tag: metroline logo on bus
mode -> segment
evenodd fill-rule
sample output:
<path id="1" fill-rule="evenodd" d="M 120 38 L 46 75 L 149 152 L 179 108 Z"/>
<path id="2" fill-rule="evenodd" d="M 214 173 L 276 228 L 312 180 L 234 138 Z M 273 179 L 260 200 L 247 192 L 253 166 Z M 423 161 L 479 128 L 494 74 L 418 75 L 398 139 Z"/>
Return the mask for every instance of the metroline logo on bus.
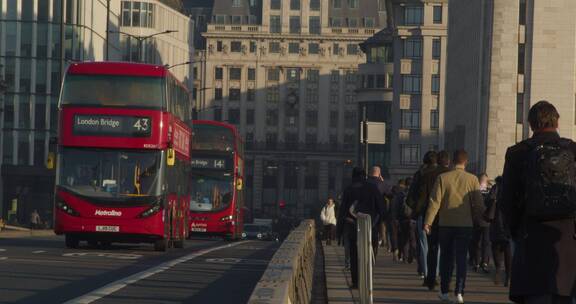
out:
<path id="1" fill-rule="evenodd" d="M 101 216 L 113 216 L 118 217 L 122 216 L 122 211 L 110 210 L 106 210 L 96 209 L 94 215 Z"/>

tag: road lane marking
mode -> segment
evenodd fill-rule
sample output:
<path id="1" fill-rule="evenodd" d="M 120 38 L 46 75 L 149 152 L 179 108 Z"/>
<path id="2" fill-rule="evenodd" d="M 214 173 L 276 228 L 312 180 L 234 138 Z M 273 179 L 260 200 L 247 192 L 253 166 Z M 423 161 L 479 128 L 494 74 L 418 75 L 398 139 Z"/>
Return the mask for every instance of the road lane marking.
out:
<path id="1" fill-rule="evenodd" d="M 0 248 L 0 252 L 5 252 L 7 250 L 5 249 Z"/>
<path id="2" fill-rule="evenodd" d="M 142 255 L 132 254 L 126 254 L 110 253 L 88 252 L 76 252 L 74 253 L 68 253 L 61 255 L 64 257 L 101 257 L 118 259 L 129 260 L 133 260 L 138 259 L 142 257 Z"/>
<path id="3" fill-rule="evenodd" d="M 0 260 L 6 260 L 9 258 L 5 257 L 0 257 Z"/>
<path id="4" fill-rule="evenodd" d="M 214 251 L 225 249 L 237 246 L 248 241 L 242 241 L 240 242 L 234 243 L 202 250 L 187 255 L 174 260 L 168 261 L 156 266 L 132 275 L 113 282 L 86 294 L 70 300 L 63 304 L 88 304 L 114 293 L 126 287 L 139 281 L 168 270 L 177 265 L 191 260 Z"/>
<path id="5" fill-rule="evenodd" d="M 41 250 L 36 250 L 38 251 L 34 251 L 31 253 L 36 254 L 44 253 L 47 251 Z"/>

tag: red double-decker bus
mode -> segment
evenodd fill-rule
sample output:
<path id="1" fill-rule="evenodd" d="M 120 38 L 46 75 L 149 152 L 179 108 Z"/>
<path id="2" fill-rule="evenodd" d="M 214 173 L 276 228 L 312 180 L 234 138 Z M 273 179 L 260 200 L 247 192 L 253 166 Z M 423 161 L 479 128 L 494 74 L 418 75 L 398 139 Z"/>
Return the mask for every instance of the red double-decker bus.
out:
<path id="1" fill-rule="evenodd" d="M 190 122 L 190 93 L 164 66 L 131 63 L 93 62 L 71 64 L 65 76 L 59 106 L 59 139 L 55 199 L 55 233 L 65 235 L 66 247 L 78 247 L 80 240 L 95 244 L 108 244 L 112 242 L 153 242 L 156 250 L 163 251 L 172 245 L 181 249 L 188 235 L 189 185 L 191 127 L 184 122 Z"/>
<path id="2" fill-rule="evenodd" d="M 194 120 L 193 125 L 193 139 L 192 152 L 194 156 L 191 162 L 191 191 L 190 214 L 190 233 L 195 234 L 216 235 L 231 239 L 240 239 L 243 228 L 243 179 L 244 157 L 243 142 L 236 128 L 232 125 L 216 121 Z"/>

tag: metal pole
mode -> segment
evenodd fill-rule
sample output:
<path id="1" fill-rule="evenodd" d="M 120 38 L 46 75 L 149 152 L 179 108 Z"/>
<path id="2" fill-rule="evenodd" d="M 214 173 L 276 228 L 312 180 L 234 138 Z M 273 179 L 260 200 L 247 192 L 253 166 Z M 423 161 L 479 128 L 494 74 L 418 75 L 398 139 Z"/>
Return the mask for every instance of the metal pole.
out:
<path id="1" fill-rule="evenodd" d="M 5 108 L 4 102 L 5 98 L 4 97 L 7 87 L 4 80 L 4 73 L 3 71 L 4 67 L 1 63 L 0 66 L 0 104 L 1 108 L 0 113 L 4 112 L 4 106 Z M 3 195 L 3 177 L 0 171 L 0 219 L 4 218 L 3 217 L 4 204 Z M 2 130 L 0 130 L 0 143 L 3 144 L 4 134 L 4 120 L 2 117 L 2 124 L 1 126 Z M 2 164 L 2 159 L 0 159 L 0 169 Z"/>
<path id="2" fill-rule="evenodd" d="M 110 25 L 110 0 L 107 0 L 107 4 L 106 8 L 107 10 L 106 23 L 106 41 L 105 56 L 105 60 L 108 61 L 109 59 L 109 47 Z"/>
<path id="3" fill-rule="evenodd" d="M 358 267 L 360 303 L 363 304 L 373 304 L 373 293 L 372 270 L 373 261 L 372 244 L 372 227 L 371 218 L 369 214 L 357 213 L 357 229 Z"/>
<path id="4" fill-rule="evenodd" d="M 362 123 L 363 130 L 363 134 L 364 154 L 364 168 L 366 173 L 368 173 L 369 162 L 368 160 L 369 156 L 368 141 L 367 131 L 368 133 L 367 114 L 367 108 L 365 103 L 362 108 L 363 116 L 363 125 Z"/>

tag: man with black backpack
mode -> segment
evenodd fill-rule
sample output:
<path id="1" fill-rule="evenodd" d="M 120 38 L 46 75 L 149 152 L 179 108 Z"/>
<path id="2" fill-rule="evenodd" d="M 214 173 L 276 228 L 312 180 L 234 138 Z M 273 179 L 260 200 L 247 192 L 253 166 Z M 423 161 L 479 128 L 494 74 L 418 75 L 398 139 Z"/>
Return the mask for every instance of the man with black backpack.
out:
<path id="1" fill-rule="evenodd" d="M 547 101 L 540 101 L 531 108 L 528 115 L 528 121 L 534 134 L 531 138 L 513 146 L 508 149 L 504 169 L 501 202 L 501 208 L 515 243 L 515 249 L 510 286 L 510 299 L 516 303 L 533 304 L 576 304 L 576 143 L 568 139 L 561 138 L 557 132 L 559 115 L 555 107 Z"/>

